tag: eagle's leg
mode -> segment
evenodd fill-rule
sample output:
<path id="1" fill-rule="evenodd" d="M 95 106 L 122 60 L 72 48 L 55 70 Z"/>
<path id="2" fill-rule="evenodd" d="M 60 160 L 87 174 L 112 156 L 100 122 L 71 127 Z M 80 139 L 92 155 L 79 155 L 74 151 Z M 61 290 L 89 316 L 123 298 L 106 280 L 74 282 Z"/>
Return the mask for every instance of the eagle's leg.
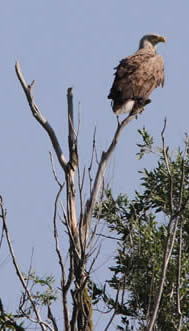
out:
<path id="1" fill-rule="evenodd" d="M 118 126 L 119 128 L 120 124 L 119 115 L 116 115 Z"/>
<path id="2" fill-rule="evenodd" d="M 144 111 L 144 107 L 148 104 L 151 103 L 151 99 L 146 99 L 142 97 L 135 97 L 134 100 L 135 100 L 135 104 L 131 112 L 130 111 L 130 115 L 136 115 L 136 120 L 137 118 L 137 116 L 138 114 L 143 112 Z"/>
<path id="3" fill-rule="evenodd" d="M 136 104 L 138 108 L 143 107 L 144 107 L 148 104 L 151 103 L 151 99 L 146 99 L 142 97 L 135 97 L 134 100 L 136 101 L 135 106 Z"/>

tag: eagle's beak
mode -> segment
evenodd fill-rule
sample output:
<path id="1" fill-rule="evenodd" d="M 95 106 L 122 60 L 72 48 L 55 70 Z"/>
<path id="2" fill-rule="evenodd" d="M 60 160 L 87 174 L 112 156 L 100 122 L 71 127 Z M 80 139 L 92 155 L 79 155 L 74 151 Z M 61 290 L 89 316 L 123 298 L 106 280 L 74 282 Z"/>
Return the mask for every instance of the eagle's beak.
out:
<path id="1" fill-rule="evenodd" d="M 166 40 L 163 36 L 158 36 L 157 41 L 158 42 L 164 42 L 165 44 Z"/>

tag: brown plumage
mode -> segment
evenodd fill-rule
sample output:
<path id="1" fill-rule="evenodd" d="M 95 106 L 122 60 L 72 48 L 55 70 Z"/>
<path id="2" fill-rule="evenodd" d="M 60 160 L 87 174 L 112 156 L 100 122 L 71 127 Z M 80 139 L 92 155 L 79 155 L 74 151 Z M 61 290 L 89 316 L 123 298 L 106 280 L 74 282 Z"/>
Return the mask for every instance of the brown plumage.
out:
<path id="1" fill-rule="evenodd" d="M 114 112 L 119 115 L 128 112 L 132 114 L 138 113 L 142 111 L 145 105 L 151 102 L 149 97 L 153 90 L 161 84 L 163 88 L 164 80 L 164 66 L 162 57 L 156 53 L 156 44 L 160 42 L 165 42 L 165 38 L 161 36 L 155 35 L 145 35 L 141 40 L 139 46 L 139 50 L 133 55 L 121 60 L 120 64 L 116 68 L 115 78 L 111 89 L 108 98 L 112 100 L 112 107 Z"/>

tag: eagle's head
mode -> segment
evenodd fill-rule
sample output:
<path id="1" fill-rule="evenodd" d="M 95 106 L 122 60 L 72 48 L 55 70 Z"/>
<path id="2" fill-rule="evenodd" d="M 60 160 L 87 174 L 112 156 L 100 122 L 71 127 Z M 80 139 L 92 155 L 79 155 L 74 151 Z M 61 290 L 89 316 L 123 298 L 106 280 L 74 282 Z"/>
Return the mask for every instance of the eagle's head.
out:
<path id="1" fill-rule="evenodd" d="M 148 35 L 143 36 L 141 40 L 140 41 L 139 45 L 139 49 L 144 48 L 148 48 L 155 49 L 156 45 L 160 42 L 166 42 L 166 40 L 163 36 L 152 34 Z"/>

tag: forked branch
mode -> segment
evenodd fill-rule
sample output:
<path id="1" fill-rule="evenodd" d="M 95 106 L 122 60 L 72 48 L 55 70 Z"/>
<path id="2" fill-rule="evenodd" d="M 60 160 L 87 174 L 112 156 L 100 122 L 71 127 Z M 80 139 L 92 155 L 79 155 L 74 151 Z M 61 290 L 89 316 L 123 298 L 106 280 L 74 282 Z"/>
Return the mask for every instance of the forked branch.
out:
<path id="1" fill-rule="evenodd" d="M 61 165 L 65 172 L 67 172 L 67 162 L 65 157 L 61 149 L 61 147 L 56 136 L 55 132 L 46 119 L 39 110 L 39 109 L 34 101 L 32 94 L 32 89 L 34 85 L 34 81 L 29 85 L 27 84 L 21 71 L 20 64 L 17 62 L 15 66 L 16 73 L 19 80 L 23 89 L 30 107 L 32 114 L 49 135 L 50 139 L 56 153 L 58 159 Z"/>
<path id="2" fill-rule="evenodd" d="M 24 91 L 32 113 L 35 118 L 45 130 L 49 136 L 60 164 L 64 171 L 66 179 L 67 195 L 67 216 L 72 233 L 71 233 L 76 242 L 78 242 L 77 233 L 78 233 L 77 228 L 76 212 L 75 203 L 74 175 L 77 164 L 77 151 L 76 140 L 73 141 L 74 134 L 73 123 L 71 96 L 72 96 L 71 90 L 68 89 L 68 101 L 70 101 L 68 105 L 69 115 L 69 128 L 70 130 L 69 135 L 71 136 L 70 145 L 70 156 L 71 158 L 69 162 L 67 162 L 60 145 L 56 135 L 53 129 L 45 118 L 39 110 L 36 104 L 32 95 L 32 88 L 34 84 L 34 80 L 30 85 L 27 84 L 21 71 L 18 61 L 15 66 L 16 73 L 19 80 Z M 74 164 L 73 159 L 75 162 Z"/>

